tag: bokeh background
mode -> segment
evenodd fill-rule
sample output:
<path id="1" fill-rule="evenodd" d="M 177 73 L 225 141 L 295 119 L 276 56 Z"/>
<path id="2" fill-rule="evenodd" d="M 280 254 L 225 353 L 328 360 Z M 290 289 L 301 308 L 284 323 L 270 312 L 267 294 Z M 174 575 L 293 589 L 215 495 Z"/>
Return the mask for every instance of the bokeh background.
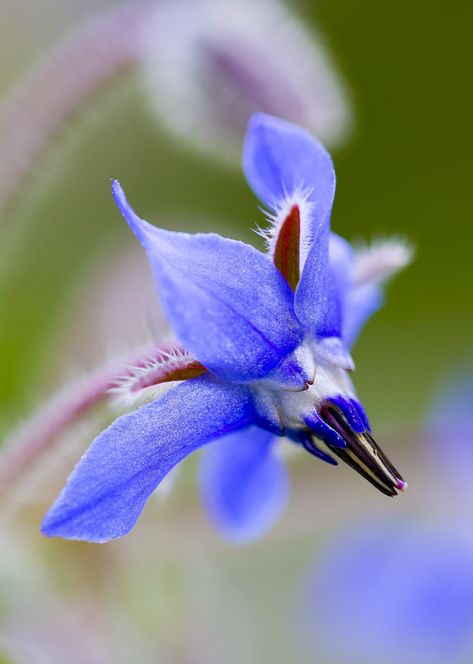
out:
<path id="1" fill-rule="evenodd" d="M 331 227 L 352 241 L 395 235 L 407 238 L 416 248 L 415 262 L 388 286 L 388 305 L 369 323 L 355 349 L 357 389 L 371 418 L 376 437 L 411 484 L 407 494 L 390 501 L 346 468 L 331 469 L 302 454 L 291 457 L 293 495 L 285 515 L 266 538 L 245 547 L 227 545 L 211 527 L 196 497 L 193 457 L 185 462 L 170 493 L 153 497 L 134 531 L 124 540 L 101 546 L 47 540 L 38 535 L 39 520 L 88 442 L 115 413 L 109 408 L 97 409 L 60 439 L 35 470 L 3 496 L 0 550 L 0 662 L 175 663 L 343 662 L 344 654 L 310 635 L 318 614 L 301 608 L 304 580 L 318 553 L 343 531 L 361 521 L 383 524 L 405 519 L 440 528 L 455 517 L 467 533 L 473 510 L 467 489 L 457 499 L 454 467 L 444 482 L 443 466 L 457 456 L 447 428 L 442 430 L 442 445 L 431 425 L 433 409 L 442 409 L 442 387 L 472 369 L 471 172 L 473 99 L 471 88 L 471 2 L 459 0 L 450 3 L 320 0 L 316 3 L 300 1 L 285 5 L 327 50 L 347 108 L 347 132 L 331 147 L 339 182 Z M 110 178 L 119 177 L 140 214 L 163 227 L 195 231 L 211 230 L 263 246 L 251 229 L 262 220 L 256 201 L 222 143 L 222 158 L 177 138 L 155 114 L 151 91 L 138 66 L 129 67 L 73 113 L 20 186 L 0 218 L 0 430 L 5 436 L 62 386 L 115 353 L 145 339 L 150 325 L 165 333 L 166 327 L 154 305 L 148 266 L 110 199 Z M 0 93 L 6 100 L 15 84 L 56 44 L 90 18 L 120 3 L 83 0 L 1 0 L 0 43 Z M 391 575 L 399 574 L 399 584 L 409 584 L 400 562 Z M 366 653 L 353 651 L 351 662 L 371 661 Z M 463 465 L 473 461 L 468 446 L 462 449 Z M 473 597 L 465 590 L 461 605 L 473 607 Z M 455 426 L 455 399 L 446 418 Z M 261 43 L 272 38 L 261 24 Z M 469 620 L 457 641 L 473 630 Z M 462 441 L 469 437 L 468 424 L 463 424 Z"/>

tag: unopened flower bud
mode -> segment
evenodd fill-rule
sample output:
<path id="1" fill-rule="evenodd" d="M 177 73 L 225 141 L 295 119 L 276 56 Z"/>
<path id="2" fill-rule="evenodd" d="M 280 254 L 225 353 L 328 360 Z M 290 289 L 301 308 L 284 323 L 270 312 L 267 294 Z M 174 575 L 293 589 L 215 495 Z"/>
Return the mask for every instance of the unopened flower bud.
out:
<path id="1" fill-rule="evenodd" d="M 182 138 L 203 149 L 212 151 L 222 157 L 236 158 L 248 119 L 256 111 L 264 111 L 304 125 L 332 147 L 344 139 L 350 122 L 350 113 L 343 87 L 317 35 L 311 35 L 291 13 L 276 0 L 226 0 L 216 3 L 211 0 L 166 0 L 157 6 L 155 20 L 150 23 L 143 56 L 143 71 L 152 107 L 167 127 Z"/>

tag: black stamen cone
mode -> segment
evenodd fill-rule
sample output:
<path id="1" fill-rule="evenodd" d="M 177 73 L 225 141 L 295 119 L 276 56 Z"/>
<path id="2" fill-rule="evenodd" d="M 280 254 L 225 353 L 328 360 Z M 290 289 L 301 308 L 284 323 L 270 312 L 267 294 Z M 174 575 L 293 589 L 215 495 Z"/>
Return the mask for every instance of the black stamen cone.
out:
<path id="1" fill-rule="evenodd" d="M 384 494 L 391 497 L 397 495 L 399 491 L 403 491 L 407 488 L 407 484 L 392 464 L 367 430 L 360 433 L 353 430 L 340 410 L 331 403 L 326 403 L 321 410 L 321 416 L 324 421 L 341 436 L 346 443 L 346 447 L 336 447 L 325 441 L 330 451 L 346 463 Z"/>

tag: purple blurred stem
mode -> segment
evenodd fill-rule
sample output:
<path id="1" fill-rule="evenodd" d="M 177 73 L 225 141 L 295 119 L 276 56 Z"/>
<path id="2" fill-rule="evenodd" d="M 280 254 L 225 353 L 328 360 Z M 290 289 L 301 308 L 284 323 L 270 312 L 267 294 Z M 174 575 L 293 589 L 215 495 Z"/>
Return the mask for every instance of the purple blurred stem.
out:
<path id="1" fill-rule="evenodd" d="M 61 433 L 82 416 L 106 399 L 110 390 L 120 384 L 119 379 L 132 374 L 137 367 L 143 366 L 149 357 L 158 358 L 160 354 L 169 350 L 168 346 L 158 347 L 148 345 L 132 352 L 129 356 L 108 364 L 83 377 L 54 396 L 28 421 L 9 436 L 0 449 L 0 495 L 13 485 L 38 457 L 52 445 Z"/>
<path id="2" fill-rule="evenodd" d="M 21 190 L 26 179 L 50 145 L 71 118 L 105 85 L 139 59 L 143 42 L 142 35 L 152 13 L 156 11 L 156 3 L 145 1 L 126 3 L 101 15 L 70 35 L 45 55 L 39 62 L 13 89 L 9 96 L 0 107 L 0 217 L 4 216 Z"/>

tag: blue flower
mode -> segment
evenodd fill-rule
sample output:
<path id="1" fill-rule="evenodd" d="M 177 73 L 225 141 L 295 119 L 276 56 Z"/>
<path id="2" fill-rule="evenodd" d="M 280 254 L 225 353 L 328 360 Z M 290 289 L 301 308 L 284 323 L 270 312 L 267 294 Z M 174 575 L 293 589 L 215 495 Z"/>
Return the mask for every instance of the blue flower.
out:
<path id="1" fill-rule="evenodd" d="M 223 439 L 209 447 L 201 473 L 203 498 L 212 516 L 229 538 L 244 540 L 263 532 L 281 512 L 287 491 L 287 476 L 275 449 L 278 438 L 284 436 L 326 462 L 337 464 L 331 453 L 344 460 L 388 496 L 406 488 L 404 482 L 371 437 L 369 423 L 348 375 L 355 368 L 349 350 L 367 317 L 381 305 L 381 282 L 408 260 L 408 250 L 398 243 L 387 243 L 355 254 L 346 241 L 330 232 L 330 216 L 335 190 L 333 162 L 323 146 L 304 129 L 267 115 L 257 114 L 251 119 L 244 144 L 243 169 L 253 190 L 270 211 L 270 229 L 264 233 L 268 247 L 267 255 L 246 244 L 213 234 L 187 234 L 162 230 L 140 219 L 129 205 L 118 182 L 113 182 L 113 193 L 119 209 L 147 253 L 164 311 L 181 345 L 138 371 L 131 388 L 153 388 L 164 381 L 173 388 L 135 411 L 121 417 L 98 436 L 71 475 L 63 491 L 45 517 L 41 528 L 46 535 L 100 542 L 123 536 L 131 530 L 151 493 L 174 466 L 193 451 L 218 438 Z"/>
<path id="2" fill-rule="evenodd" d="M 469 664 L 473 657 L 473 539 L 459 526 L 431 526 L 410 522 L 366 524 L 339 535 L 330 544 L 325 546 L 309 578 L 304 580 L 303 624 L 319 659 L 340 664 L 377 664 L 381 661 L 387 664 Z"/>

